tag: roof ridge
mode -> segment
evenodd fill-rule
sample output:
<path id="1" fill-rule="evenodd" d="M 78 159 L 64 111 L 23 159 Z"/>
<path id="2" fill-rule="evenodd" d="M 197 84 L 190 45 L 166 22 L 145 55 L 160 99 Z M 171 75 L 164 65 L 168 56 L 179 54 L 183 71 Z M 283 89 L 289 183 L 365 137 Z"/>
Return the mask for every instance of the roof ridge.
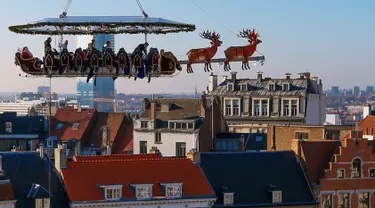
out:
<path id="1" fill-rule="evenodd" d="M 74 156 L 77 157 L 104 157 L 119 156 L 125 156 L 134 157 L 152 155 L 160 155 L 156 153 L 151 153 L 149 154 L 132 154 L 134 155 L 126 154 L 118 154 L 102 155 L 84 155 Z"/>
<path id="2" fill-rule="evenodd" d="M 191 160 L 187 158 L 132 158 L 130 159 L 115 159 L 99 160 L 101 159 L 95 160 L 86 160 L 72 161 L 75 163 L 93 163 L 110 162 L 125 162 L 142 161 L 159 161 L 176 160 Z"/>

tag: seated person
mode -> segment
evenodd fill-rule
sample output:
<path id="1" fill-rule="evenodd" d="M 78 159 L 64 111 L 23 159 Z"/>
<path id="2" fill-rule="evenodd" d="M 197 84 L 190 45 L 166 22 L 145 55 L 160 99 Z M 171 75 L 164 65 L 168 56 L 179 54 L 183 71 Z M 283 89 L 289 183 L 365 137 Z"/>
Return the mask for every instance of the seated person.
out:
<path id="1" fill-rule="evenodd" d="M 68 40 L 64 40 L 66 41 L 62 44 L 62 51 L 66 51 L 67 53 L 68 49 Z"/>
<path id="2" fill-rule="evenodd" d="M 111 53 L 112 51 L 112 49 L 110 47 L 110 41 L 107 41 L 105 45 L 103 47 L 103 54 L 105 54 L 107 52 Z"/>
<path id="3" fill-rule="evenodd" d="M 46 53 L 50 51 L 52 51 L 52 45 L 51 47 L 52 38 L 50 37 L 48 37 L 46 41 L 44 43 L 44 52 Z"/>
<path id="4" fill-rule="evenodd" d="M 140 44 L 133 50 L 135 51 L 139 50 L 144 53 L 145 57 L 147 54 L 147 48 L 149 44 L 146 42 L 142 44 Z"/>
<path id="5" fill-rule="evenodd" d="M 28 47 L 25 46 L 22 50 L 22 57 L 26 59 L 32 58 L 33 56 L 33 54 L 29 51 Z"/>

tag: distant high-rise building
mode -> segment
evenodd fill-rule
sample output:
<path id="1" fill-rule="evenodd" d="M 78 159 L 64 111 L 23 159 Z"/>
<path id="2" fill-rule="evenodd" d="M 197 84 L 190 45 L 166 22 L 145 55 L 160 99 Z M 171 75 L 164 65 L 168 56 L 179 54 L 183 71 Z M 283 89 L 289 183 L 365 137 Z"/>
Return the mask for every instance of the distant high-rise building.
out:
<path id="1" fill-rule="evenodd" d="M 339 86 L 332 86 L 331 89 L 331 94 L 333 95 L 337 95 L 335 96 L 340 95 Z"/>
<path id="2" fill-rule="evenodd" d="M 95 108 L 101 112 L 113 112 L 114 108 L 113 103 L 108 101 L 115 99 L 115 89 L 114 82 L 112 78 L 96 78 L 95 86 L 92 78 L 88 84 L 85 80 L 79 80 L 77 86 L 77 99 L 78 103 L 81 103 L 81 106 L 86 106 L 91 108 Z M 107 41 L 110 41 L 110 47 L 115 51 L 115 39 L 114 35 L 108 34 L 96 34 L 92 36 L 77 36 L 77 47 L 87 48 L 87 45 L 92 41 L 90 40 L 95 39 L 95 43 L 94 47 L 100 51 L 102 51 L 103 47 Z M 98 98 L 107 100 L 107 103 L 96 99 Z"/>
<path id="3" fill-rule="evenodd" d="M 354 86 L 353 89 L 353 94 L 356 96 L 360 95 L 360 87 L 358 86 Z"/>
<path id="4" fill-rule="evenodd" d="M 93 79 L 90 80 L 89 83 L 86 83 L 86 78 L 82 79 L 78 79 L 77 88 L 77 101 L 80 105 L 81 107 L 86 108 L 94 108 L 94 86 Z"/>
<path id="5" fill-rule="evenodd" d="M 369 93 L 374 93 L 374 86 L 366 86 L 366 92 Z"/>
<path id="6" fill-rule="evenodd" d="M 50 87 L 46 86 L 38 86 L 37 89 L 37 93 L 44 93 L 42 94 L 46 93 L 49 93 L 50 91 Z"/>

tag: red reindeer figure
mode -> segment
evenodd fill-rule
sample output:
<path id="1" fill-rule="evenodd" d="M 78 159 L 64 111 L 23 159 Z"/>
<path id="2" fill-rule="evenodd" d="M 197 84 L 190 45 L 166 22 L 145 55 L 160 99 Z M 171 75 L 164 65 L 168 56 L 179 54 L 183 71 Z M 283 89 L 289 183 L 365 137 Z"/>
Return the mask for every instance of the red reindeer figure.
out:
<path id="1" fill-rule="evenodd" d="M 248 29 L 246 30 L 243 29 L 238 36 L 242 38 L 247 38 L 249 42 L 249 45 L 243 46 L 232 46 L 228 48 L 224 51 L 226 58 L 225 62 L 224 63 L 224 70 L 227 71 L 231 70 L 229 63 L 231 61 L 234 59 L 239 58 L 243 58 L 242 65 L 242 70 L 247 69 L 245 70 L 250 69 L 249 63 L 248 62 L 248 58 L 253 55 L 257 48 L 258 43 L 259 44 L 263 42 L 257 38 L 260 36 L 255 32 L 254 28 L 252 31 Z"/>
<path id="2" fill-rule="evenodd" d="M 212 57 L 216 54 L 218 46 L 221 46 L 222 42 L 222 41 L 218 40 L 220 39 L 220 35 L 214 31 L 213 33 L 212 33 L 208 31 L 204 31 L 199 35 L 203 38 L 206 39 L 211 40 L 211 47 L 204 48 L 192 49 L 186 54 L 188 57 L 189 61 L 187 64 L 187 72 L 189 73 L 193 73 L 193 70 L 191 66 L 194 63 L 199 60 L 204 60 L 205 62 L 205 66 L 204 68 L 205 72 L 209 72 L 211 68 L 212 71 L 211 62 L 210 64 Z"/>

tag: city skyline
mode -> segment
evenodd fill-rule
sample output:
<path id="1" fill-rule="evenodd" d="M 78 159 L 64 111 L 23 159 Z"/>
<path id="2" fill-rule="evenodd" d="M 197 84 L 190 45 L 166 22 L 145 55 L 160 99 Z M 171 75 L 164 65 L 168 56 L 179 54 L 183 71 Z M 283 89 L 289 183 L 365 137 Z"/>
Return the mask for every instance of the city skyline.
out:
<path id="1" fill-rule="evenodd" d="M 236 1 L 237 3 L 209 1 L 200 2 L 192 0 L 188 1 L 171 2 L 163 0 L 157 2 L 149 1 L 143 1 L 143 7 L 150 16 L 163 18 L 197 25 L 197 31 L 190 33 L 159 35 L 149 35 L 148 41 L 152 47 L 164 48 L 173 52 L 180 59 L 186 59 L 185 53 L 192 48 L 207 47 L 209 42 L 200 38 L 198 33 L 204 29 L 214 29 L 220 33 L 223 41 L 223 46 L 219 48 L 216 57 L 224 57 L 223 52 L 228 46 L 245 44 L 246 41 L 240 39 L 233 34 L 244 28 L 257 28 L 263 43 L 259 45 L 258 50 L 267 57 L 263 67 L 252 65 L 251 71 L 242 71 L 238 63 L 232 64 L 232 69 L 238 72 L 238 77 L 256 77 L 256 73 L 260 70 L 264 72 L 266 77 L 284 77 L 285 72 L 289 72 L 296 76 L 299 72 L 310 71 L 312 76 L 317 76 L 322 79 L 324 88 L 329 90 L 331 86 L 338 85 L 346 88 L 361 83 L 361 88 L 372 83 L 371 76 L 366 76 L 371 69 L 375 45 L 372 39 L 374 28 L 369 26 L 374 16 L 371 11 L 375 4 L 371 1 L 361 1 L 361 4 L 350 1 L 332 1 L 328 2 L 318 1 L 310 2 L 290 1 L 286 4 L 281 2 L 265 1 L 260 2 Z M 3 20 L 0 24 L 3 36 L 1 45 L 7 50 L 2 50 L 3 69 L 0 74 L 3 79 L 1 83 L 1 91 L 20 92 L 38 86 L 48 86 L 49 81 L 45 78 L 29 78 L 19 77 L 21 70 L 14 65 L 14 54 L 17 48 L 27 45 L 34 55 L 41 58 L 43 54 L 43 42 L 47 36 L 34 36 L 15 34 L 8 31 L 7 27 L 16 24 L 21 24 L 49 17 L 57 17 L 64 7 L 65 1 L 51 2 L 44 0 L 40 5 L 27 1 L 22 2 L 23 8 L 13 2 L 6 1 L 3 6 L 4 10 L 0 15 Z M 131 93 L 194 92 L 196 86 L 199 92 L 206 89 L 209 73 L 203 72 L 203 65 L 193 65 L 195 74 L 186 74 L 186 65 L 175 78 L 166 78 L 154 79 L 147 83 L 147 79 L 134 81 L 130 79 L 116 79 L 116 88 L 118 92 Z M 110 4 L 103 4 L 95 0 L 89 4 L 74 0 L 68 15 L 139 15 L 140 11 L 135 1 L 124 2 L 117 0 L 112 0 Z M 118 35 L 115 48 L 124 47 L 130 52 L 145 39 L 142 35 Z M 63 93 L 75 92 L 75 79 L 62 78 L 52 80 L 52 91 Z M 74 50 L 76 41 L 74 36 L 65 36 L 70 42 L 69 50 Z M 219 75 L 230 75 L 214 64 L 213 68 L 215 73 Z M 356 52 L 355 58 L 347 56 L 352 52 Z M 31 13 L 27 11 L 44 10 L 39 13 Z M 125 11 L 121 5 L 129 9 Z M 18 13 L 27 15 L 13 15 Z"/>

